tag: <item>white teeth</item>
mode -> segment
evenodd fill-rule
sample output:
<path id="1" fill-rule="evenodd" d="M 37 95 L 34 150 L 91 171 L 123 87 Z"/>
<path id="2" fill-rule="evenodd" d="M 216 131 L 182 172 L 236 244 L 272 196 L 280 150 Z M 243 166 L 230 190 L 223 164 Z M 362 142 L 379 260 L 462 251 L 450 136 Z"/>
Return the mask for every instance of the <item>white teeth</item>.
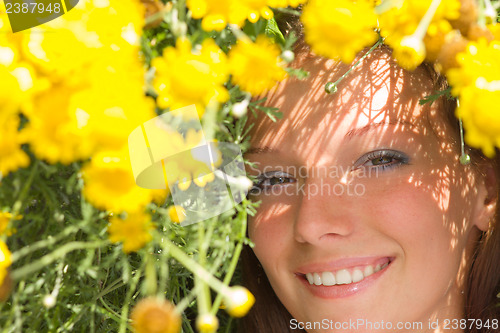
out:
<path id="1" fill-rule="evenodd" d="M 305 274 L 305 276 L 310 285 L 323 286 L 330 286 L 354 283 L 361 281 L 365 278 L 385 268 L 390 264 L 387 262 L 382 265 L 378 264 L 374 267 L 370 265 L 368 265 L 363 268 L 354 268 L 351 273 L 348 269 L 341 269 L 335 272 L 326 271 L 319 273 L 309 273 Z"/>
<path id="2" fill-rule="evenodd" d="M 374 270 L 372 266 L 366 266 L 364 270 L 364 277 L 367 277 L 373 274 L 374 272 Z"/>
<path id="3" fill-rule="evenodd" d="M 352 282 L 355 283 L 360 281 L 364 279 L 364 276 L 360 269 L 355 269 L 352 274 Z"/>
<path id="4" fill-rule="evenodd" d="M 338 271 L 337 270 L 336 277 L 337 284 L 348 284 L 352 282 L 352 278 L 351 275 L 347 269 L 342 269 Z"/>
<path id="5" fill-rule="evenodd" d="M 336 280 L 334 274 L 331 272 L 323 272 L 322 275 L 322 281 L 324 286 L 332 286 L 336 284 Z"/>
<path id="6" fill-rule="evenodd" d="M 314 273 L 313 277 L 314 279 L 314 284 L 318 286 L 322 284 L 321 277 L 318 273 Z"/>

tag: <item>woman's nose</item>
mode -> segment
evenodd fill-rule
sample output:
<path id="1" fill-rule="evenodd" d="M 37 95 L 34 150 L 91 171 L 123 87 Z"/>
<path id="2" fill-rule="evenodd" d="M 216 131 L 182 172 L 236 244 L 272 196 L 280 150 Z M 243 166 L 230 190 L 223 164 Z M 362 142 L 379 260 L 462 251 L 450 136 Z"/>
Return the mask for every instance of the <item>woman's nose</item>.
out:
<path id="1" fill-rule="evenodd" d="M 355 230 L 355 218 L 356 214 L 354 210 L 356 194 L 350 186 L 350 184 L 338 180 L 325 177 L 319 177 L 315 178 L 308 178 L 305 183 L 294 224 L 294 236 L 297 242 L 315 244 L 326 240 L 349 236 Z"/>

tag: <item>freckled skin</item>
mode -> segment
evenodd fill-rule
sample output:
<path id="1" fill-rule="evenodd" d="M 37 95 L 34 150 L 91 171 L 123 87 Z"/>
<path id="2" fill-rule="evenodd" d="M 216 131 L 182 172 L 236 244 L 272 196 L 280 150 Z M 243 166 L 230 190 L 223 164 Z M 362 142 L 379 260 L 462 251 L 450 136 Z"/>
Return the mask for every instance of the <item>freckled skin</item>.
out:
<path id="1" fill-rule="evenodd" d="M 330 95 L 324 93 L 324 84 L 337 79 L 347 70 L 348 66 L 310 56 L 298 57 L 296 64 L 310 72 L 309 78 L 303 81 L 288 79 L 269 94 L 266 104 L 280 108 L 285 117 L 275 123 L 264 117 L 257 118 L 252 133 L 252 147 L 266 147 L 274 152 L 251 153 L 246 156 L 258 165 L 250 173 L 255 175 L 274 170 L 288 170 L 293 182 L 275 186 L 290 190 L 291 195 L 263 193 L 254 198 L 263 201 L 257 213 L 249 222 L 249 236 L 255 244 L 254 252 L 262 264 L 276 294 L 295 319 L 303 322 L 327 319 L 337 322 L 360 318 L 375 322 L 422 322 L 424 329 L 418 332 L 439 332 L 428 329 L 428 319 L 463 318 L 463 272 L 467 271 L 470 248 L 479 231 L 476 225 L 483 225 L 482 201 L 478 193 L 479 178 L 470 166 L 465 167 L 458 162 L 459 146 L 449 125 L 440 116 L 440 103 L 421 106 L 419 100 L 433 92 L 432 82 L 423 68 L 411 73 L 397 67 L 386 52 L 377 50 L 360 64 L 340 85 L 337 93 Z M 296 277 L 297 268 L 306 264 L 367 256 L 394 257 L 393 261 L 385 273 L 368 288 L 347 298 L 323 299 L 312 294 Z M 376 159 L 367 160 L 367 154 L 382 149 L 401 152 L 408 158 L 406 162 L 397 161 L 385 168 L 376 165 Z M 320 168 L 342 170 L 348 177 L 330 176 L 311 172 Z M 344 192 L 326 193 L 326 189 L 339 188 L 343 184 Z M 347 193 L 347 187 L 357 185 L 358 193 Z M 299 184 L 304 186 L 304 192 L 294 191 Z M 337 332 L 333 330 L 311 330 L 308 332 Z M 322 186 L 324 193 L 311 193 Z M 373 170 L 370 177 L 360 171 Z M 355 332 L 369 332 L 365 327 Z M 381 161 L 396 161 L 390 158 Z"/>

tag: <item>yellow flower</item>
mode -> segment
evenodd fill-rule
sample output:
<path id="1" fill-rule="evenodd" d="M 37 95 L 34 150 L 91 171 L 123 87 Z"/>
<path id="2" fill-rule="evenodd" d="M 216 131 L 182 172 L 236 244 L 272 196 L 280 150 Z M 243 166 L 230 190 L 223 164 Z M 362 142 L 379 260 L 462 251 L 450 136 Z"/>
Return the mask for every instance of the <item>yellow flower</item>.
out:
<path id="1" fill-rule="evenodd" d="M 13 282 L 9 271 L 7 270 L 4 277 L 3 278 L 3 282 L 1 282 L 0 287 L 0 302 L 3 302 L 7 300 L 10 295 L 13 286 Z"/>
<path id="2" fill-rule="evenodd" d="M 405 55 L 405 51 L 400 49 L 403 38 L 414 35 L 421 21 L 431 4 L 432 0 L 406 0 L 402 1 L 383 2 L 378 8 L 381 12 L 379 16 L 380 34 L 386 38 L 384 42 L 393 48 L 396 53 Z M 422 37 L 426 47 L 429 49 L 427 53 L 428 57 L 427 60 L 435 60 L 444 42 L 444 36 L 452 29 L 449 21 L 457 19 L 460 14 L 460 0 L 442 0 L 428 25 L 421 36 L 414 36 L 418 38 Z M 413 62 L 422 57 L 420 52 L 418 57 L 413 57 L 408 67 L 402 66 L 408 69 L 414 68 L 419 65 L 423 60 L 416 64 Z M 408 63 L 407 59 L 401 61 L 402 65 Z M 386 6 L 389 2 L 392 6 Z M 396 54 L 395 59 L 399 60 Z M 403 44 L 407 44 L 406 40 Z"/>
<path id="3" fill-rule="evenodd" d="M 459 67 L 448 70 L 446 74 L 452 87 L 452 93 L 459 98 L 460 104 L 456 111 L 457 117 L 462 118 L 465 130 L 465 141 L 473 147 L 481 148 L 486 156 L 493 157 L 495 152 L 494 147 L 500 147 L 500 109 L 498 101 L 500 97 L 500 41 L 495 41 L 488 43 L 486 39 L 481 39 L 477 42 L 470 42 L 465 52 L 459 53 L 457 57 Z"/>
<path id="4" fill-rule="evenodd" d="M 245 40 L 239 40 L 229 53 L 229 66 L 233 81 L 243 90 L 255 96 L 260 94 L 270 89 L 279 81 L 285 78 L 286 73 L 279 57 L 280 53 L 280 48 L 271 42 L 269 38 L 262 35 L 257 37 L 255 43 Z"/>
<path id="5" fill-rule="evenodd" d="M 149 140 L 162 144 L 162 154 L 167 157 L 162 160 L 165 168 L 165 173 L 169 186 L 177 185 L 180 190 L 186 190 L 191 186 L 192 182 L 199 187 L 204 187 L 208 182 L 212 182 L 215 178 L 213 172 L 214 168 L 222 163 L 222 154 L 215 144 L 207 145 L 204 138 L 202 131 L 197 131 L 192 128 L 187 131 L 184 136 L 176 130 L 151 126 L 147 133 Z M 211 154 L 207 153 L 210 148 Z"/>
<path id="6" fill-rule="evenodd" d="M 52 163 L 60 162 L 66 164 L 89 157 L 98 151 L 119 149 L 126 144 L 130 131 L 141 123 L 154 116 L 154 103 L 143 94 L 144 70 L 140 55 L 140 33 L 142 32 L 144 8 L 137 0 L 82 1 L 64 16 L 33 29 L 19 42 L 22 57 L 28 60 L 44 80 L 37 87 L 37 92 L 33 97 L 33 103 L 36 107 L 24 112 L 29 119 L 23 134 L 35 155 Z M 21 75 L 23 70 L 13 70 L 19 82 L 28 80 Z M 64 51 L 60 50 L 64 44 Z"/>
<path id="7" fill-rule="evenodd" d="M 174 205 L 175 206 L 170 206 L 168 209 L 168 213 L 170 218 L 172 222 L 177 223 L 181 223 L 185 220 L 186 216 L 186 214 L 184 208 L 180 206 Z"/>
<path id="8" fill-rule="evenodd" d="M 255 298 L 249 290 L 241 286 L 231 288 L 230 294 L 225 300 L 226 310 L 231 316 L 236 317 L 242 317 L 246 315 L 255 302 Z"/>
<path id="9" fill-rule="evenodd" d="M 205 39 L 199 49 L 193 49 L 189 40 L 185 39 L 178 39 L 175 47 L 169 47 L 164 50 L 164 56 L 153 59 L 152 64 L 156 69 L 156 75 L 153 84 L 159 95 L 157 100 L 158 104 L 161 108 L 168 108 L 175 109 L 188 105 L 195 104 L 198 112 L 201 116 L 211 99 L 215 99 L 219 102 L 225 102 L 230 97 L 224 85 L 228 78 L 227 63 L 225 54 L 215 43 L 212 39 Z"/>
<path id="10" fill-rule="evenodd" d="M 87 71 L 102 55 L 103 51 L 112 51 L 116 53 L 116 60 L 120 61 L 120 56 L 129 49 L 137 55 L 139 50 L 139 35 L 144 22 L 144 8 L 137 0 L 110 0 L 106 1 L 82 1 L 64 16 L 46 23 L 41 27 L 32 28 L 30 36 L 23 41 L 24 55 L 44 73 L 49 76 L 55 81 L 60 80 L 77 84 L 81 82 Z M 50 31 L 58 33 L 41 33 L 44 31 Z M 64 52 L 61 52 L 61 45 L 64 45 Z"/>
<path id="11" fill-rule="evenodd" d="M 482 149 L 483 153 L 488 157 L 492 158 L 495 154 L 495 146 L 500 148 L 500 105 L 498 102 L 500 99 L 500 80 L 489 83 L 483 78 L 478 78 L 475 86 L 469 86 L 463 89 L 459 97 L 460 105 L 457 109 L 456 116 L 462 119 L 465 130 L 465 139 L 466 143 L 473 147 Z"/>
<path id="12" fill-rule="evenodd" d="M 445 43 L 447 34 L 452 31 L 452 27 L 450 23 L 445 20 L 441 20 L 435 24 L 431 25 L 428 30 L 427 34 L 425 36 L 424 41 L 426 52 L 426 60 L 430 62 L 434 62 L 437 58 L 441 50 Z"/>
<path id="13" fill-rule="evenodd" d="M 22 42 L 23 55 L 34 65 L 38 72 L 50 80 L 50 85 L 36 95 L 33 102 L 37 109 L 25 113 L 30 119 L 23 134 L 36 156 L 52 163 L 60 162 L 67 164 L 76 160 L 85 159 L 98 151 L 119 149 L 127 143 L 128 135 L 132 129 L 154 116 L 154 103 L 143 94 L 144 71 L 140 56 L 140 35 L 143 23 L 143 6 L 135 0 L 82 1 L 66 15 L 43 25 L 43 29 L 58 33 L 42 33 L 42 28 L 34 28 L 31 34 L 26 34 Z M 64 44 L 64 52 L 60 51 Z"/>
<path id="14" fill-rule="evenodd" d="M 140 300 L 134 308 L 131 314 L 132 326 L 135 333 L 179 333 L 181 326 L 181 319 L 179 314 L 171 303 L 166 300 L 152 297 L 151 297 Z"/>
<path id="15" fill-rule="evenodd" d="M 488 24 L 487 27 L 489 31 L 493 34 L 495 40 L 500 41 L 500 23 L 495 23 L 497 24 Z"/>
<path id="16" fill-rule="evenodd" d="M 289 6 L 294 8 L 300 6 L 298 5 L 303 4 L 307 2 L 307 0 L 269 0 L 268 3 L 269 6 L 273 8 L 284 8 Z"/>
<path id="17" fill-rule="evenodd" d="M 0 178 L 5 176 L 19 168 L 27 167 L 30 163 L 30 158 L 21 148 L 21 144 L 24 143 L 22 137 L 18 131 L 19 123 L 19 118 L 16 113 L 9 116 L 1 114 L 2 110 L 0 108 L 0 131 L 1 135 L 0 140 Z"/>
<path id="18" fill-rule="evenodd" d="M 110 219 L 110 223 L 108 227 L 109 238 L 111 242 L 115 243 L 122 242 L 123 244 L 123 251 L 126 253 L 135 252 L 140 249 L 152 239 L 151 230 L 154 229 L 150 216 L 141 212 L 136 212 L 127 215 L 125 219 L 118 217 L 113 217 Z"/>
<path id="19" fill-rule="evenodd" d="M 448 80 L 452 86 L 452 93 L 458 97 L 462 89 L 467 86 L 475 85 L 478 77 L 484 77 L 488 82 L 500 80 L 500 41 L 494 41 L 490 43 L 485 39 L 481 39 L 478 41 L 469 43 L 465 51 L 458 54 L 457 59 L 459 66 L 458 68 L 452 68 L 446 73 Z"/>
<path id="20" fill-rule="evenodd" d="M 10 220 L 12 219 L 19 220 L 22 218 L 22 215 L 18 215 L 13 218 L 12 214 L 8 212 L 0 212 L 0 234 L 6 233 L 8 237 L 15 229 L 8 228 Z"/>
<path id="21" fill-rule="evenodd" d="M 21 90 L 18 82 L 15 77 L 7 67 L 0 64 L 0 118 L 2 115 L 11 114 L 18 111 L 22 98 Z M 0 46 L 0 58 L 2 51 Z M 6 48 L 4 49 L 11 50 L 10 48 Z"/>
<path id="22" fill-rule="evenodd" d="M 196 320 L 196 327 L 199 333 L 215 333 L 219 326 L 218 318 L 208 313 L 203 315 L 199 315 Z"/>
<path id="23" fill-rule="evenodd" d="M 244 24 L 246 19 L 253 23 L 258 21 L 260 17 L 265 19 L 269 19 L 273 17 L 273 13 L 270 7 L 277 8 L 283 8 L 289 6 L 296 7 L 307 0 L 216 0 L 187 0 L 186 4 L 191 11 L 193 18 L 198 19 L 202 18 L 202 28 L 207 31 L 215 30 L 220 31 L 225 28 L 228 23 L 237 25 L 241 28 Z"/>
<path id="24" fill-rule="evenodd" d="M 196 19 L 203 18 L 202 23 L 202 28 L 207 31 L 215 30 L 220 32 L 228 23 L 235 24 L 242 27 L 246 18 L 246 14 L 241 6 L 239 6 L 239 1 L 229 0 L 187 0 L 186 4 L 192 13 L 192 17 Z"/>
<path id="25" fill-rule="evenodd" d="M 306 42 L 311 45 L 312 50 L 319 55 L 335 59 L 340 59 L 344 62 L 349 63 L 354 59 L 355 55 L 365 47 L 373 44 L 377 39 L 377 35 L 374 30 L 377 24 L 377 19 L 373 7 L 373 3 L 367 0 L 360 0 L 356 1 L 346 0 L 331 1 L 329 0 L 311 0 L 304 7 L 301 19 L 304 25 L 304 32 Z"/>
<path id="26" fill-rule="evenodd" d="M 78 118 L 78 113 L 72 114 L 68 112 L 70 100 L 74 90 L 62 85 L 55 85 L 48 91 L 33 99 L 37 109 L 28 114 L 29 122 L 22 132 L 26 140 L 30 143 L 30 147 L 33 152 L 38 158 L 47 160 L 50 164 L 60 162 L 67 164 L 77 160 L 89 157 L 94 147 L 93 140 L 85 140 L 89 135 L 82 124 L 82 120 Z"/>
<path id="27" fill-rule="evenodd" d="M 12 263 L 11 258 L 11 253 L 8 248 L 6 244 L 2 241 L 0 239 L 0 284 L 1 286 L 5 278 L 8 273 L 8 268 L 11 264 Z"/>
<path id="28" fill-rule="evenodd" d="M 92 144 L 92 153 L 98 151 L 119 149 L 128 143 L 128 137 L 132 130 L 146 121 L 156 116 L 154 109 L 154 101 L 143 94 L 143 74 L 142 65 L 132 61 L 122 67 L 121 65 L 93 66 L 95 73 L 92 75 L 91 86 L 74 93 L 71 97 L 67 109 L 69 113 L 75 120 L 80 132 L 87 136 L 86 141 Z M 110 56 L 107 60 L 110 65 L 114 61 Z"/>
<path id="29" fill-rule="evenodd" d="M 426 53 L 424 42 L 416 36 L 411 35 L 405 37 L 401 40 L 399 45 L 394 46 L 394 56 L 400 66 L 408 70 L 413 70 L 424 61 Z"/>
<path id="30" fill-rule="evenodd" d="M 85 197 L 91 204 L 100 209 L 112 211 L 118 213 L 123 211 L 132 212 L 142 210 L 157 194 L 152 190 L 144 189 L 136 185 L 132 171 L 127 151 L 123 150 L 119 151 L 111 151 L 98 153 L 92 157 L 91 161 L 82 168 L 84 183 L 83 193 Z"/>

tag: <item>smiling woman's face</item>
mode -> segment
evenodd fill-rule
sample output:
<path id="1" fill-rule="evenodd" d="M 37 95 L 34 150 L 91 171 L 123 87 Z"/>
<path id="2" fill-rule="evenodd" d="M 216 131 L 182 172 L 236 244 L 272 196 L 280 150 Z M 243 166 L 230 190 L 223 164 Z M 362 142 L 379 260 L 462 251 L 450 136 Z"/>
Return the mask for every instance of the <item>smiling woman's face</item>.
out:
<path id="1" fill-rule="evenodd" d="M 459 145 L 451 128 L 439 113 L 440 103 L 420 105 L 419 100 L 433 93 L 432 82 L 424 69 L 411 73 L 398 69 L 386 51 L 375 51 L 340 84 L 337 92 L 331 95 L 324 93 L 324 83 L 337 80 L 349 67 L 331 61 L 308 56 L 296 61 L 311 74 L 305 81 L 290 79 L 282 83 L 268 96 L 267 105 L 279 107 L 285 117 L 274 124 L 266 117 L 258 118 L 252 131 L 252 148 L 246 157 L 256 165 L 248 172 L 258 177 L 259 185 L 253 198 L 262 201 L 257 213 L 249 222 L 249 236 L 255 244 L 254 252 L 261 263 L 276 294 L 293 317 L 302 322 L 318 322 L 326 319 L 334 322 L 347 322 L 362 319 L 375 325 L 390 322 L 395 329 L 398 322 L 422 322 L 423 332 L 428 330 L 428 319 L 463 318 L 463 273 L 467 268 L 468 251 L 478 232 L 474 225 L 483 226 L 482 198 L 476 185 L 478 180 L 471 166 L 462 166 L 458 160 Z M 368 326 L 351 326 L 341 332 L 370 331 Z M 308 332 L 332 332 L 325 327 Z"/>

